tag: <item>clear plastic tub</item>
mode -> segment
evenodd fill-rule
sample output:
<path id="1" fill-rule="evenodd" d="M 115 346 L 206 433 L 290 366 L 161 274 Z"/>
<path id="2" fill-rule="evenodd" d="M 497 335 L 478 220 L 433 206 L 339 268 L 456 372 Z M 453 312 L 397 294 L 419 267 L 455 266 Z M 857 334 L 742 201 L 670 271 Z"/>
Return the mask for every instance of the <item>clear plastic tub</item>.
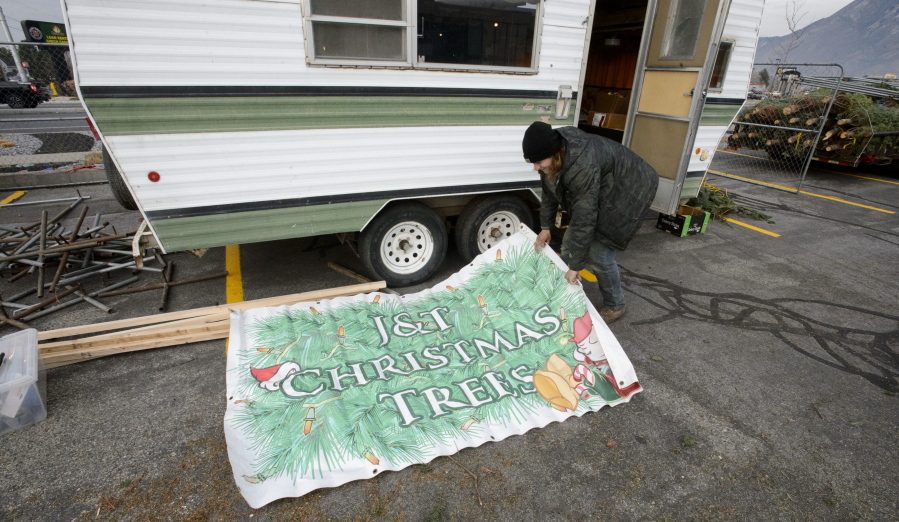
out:
<path id="1" fill-rule="evenodd" d="M 0 367 L 0 435 L 23 428 L 46 418 L 46 409 L 38 387 L 38 361 L 37 330 L 29 329 L 0 338 L 0 353 L 4 354 Z"/>

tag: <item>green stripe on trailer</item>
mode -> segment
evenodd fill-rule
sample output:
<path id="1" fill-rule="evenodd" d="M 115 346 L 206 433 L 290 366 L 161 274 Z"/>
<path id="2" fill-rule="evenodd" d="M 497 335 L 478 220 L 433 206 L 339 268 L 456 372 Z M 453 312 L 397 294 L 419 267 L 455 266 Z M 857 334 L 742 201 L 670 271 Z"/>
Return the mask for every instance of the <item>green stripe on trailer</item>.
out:
<path id="1" fill-rule="evenodd" d="M 521 98 L 458 98 L 417 96 L 399 97 L 373 96 L 298 96 L 294 97 L 197 97 L 175 98 L 90 98 L 85 101 L 101 132 L 107 135 L 129 135 L 284 130 L 352 128 L 527 125 L 547 115 L 552 116 L 551 123 L 555 125 L 574 124 L 573 112 L 564 120 L 556 119 L 551 112 L 554 108 L 553 100 Z"/>
<path id="2" fill-rule="evenodd" d="M 742 106 L 741 104 L 731 105 L 705 104 L 701 115 L 700 122 L 700 126 L 728 126 L 739 111 Z"/>
<path id="3" fill-rule="evenodd" d="M 335 233 L 359 231 L 379 210 L 388 200 L 369 201 L 243 212 L 236 213 L 151 220 L 151 224 L 164 248 L 169 252 L 201 248 L 305 237 Z"/>
<path id="4" fill-rule="evenodd" d="M 700 189 L 705 178 L 704 173 L 702 175 L 685 178 L 681 190 L 680 199 L 686 199 L 696 197 Z"/>

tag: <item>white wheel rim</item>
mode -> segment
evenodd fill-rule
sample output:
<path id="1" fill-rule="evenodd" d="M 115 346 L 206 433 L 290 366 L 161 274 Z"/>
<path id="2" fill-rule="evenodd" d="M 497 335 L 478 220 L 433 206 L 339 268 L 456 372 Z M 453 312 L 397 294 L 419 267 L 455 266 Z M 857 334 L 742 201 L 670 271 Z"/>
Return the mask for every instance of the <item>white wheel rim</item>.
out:
<path id="1" fill-rule="evenodd" d="M 423 268 L 432 257 L 434 250 L 434 239 L 428 228 L 417 222 L 408 221 L 399 223 L 389 230 L 382 240 L 380 248 L 381 259 L 387 268 L 394 273 L 405 274 L 415 273 Z"/>
<path id="2" fill-rule="evenodd" d="M 489 215 L 477 229 L 477 240 L 479 251 L 482 253 L 492 248 L 501 241 L 517 232 L 520 226 L 521 222 L 517 215 L 512 212 L 506 211 L 499 211 Z"/>

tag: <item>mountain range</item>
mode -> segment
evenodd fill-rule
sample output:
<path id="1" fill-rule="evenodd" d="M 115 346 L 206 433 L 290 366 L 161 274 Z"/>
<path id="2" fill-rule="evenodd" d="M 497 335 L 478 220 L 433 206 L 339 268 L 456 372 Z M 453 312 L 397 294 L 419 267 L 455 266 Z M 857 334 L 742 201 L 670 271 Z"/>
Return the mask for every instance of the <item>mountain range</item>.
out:
<path id="1" fill-rule="evenodd" d="M 899 74 L 899 0 L 855 0 L 831 16 L 817 21 L 798 31 L 801 35 L 796 41 L 797 45 L 784 57 L 785 50 L 791 40 L 791 34 L 775 37 L 764 37 L 759 39 L 755 63 L 789 63 L 797 64 L 810 63 L 837 63 L 844 67 L 844 76 L 882 76 L 886 74 Z"/>

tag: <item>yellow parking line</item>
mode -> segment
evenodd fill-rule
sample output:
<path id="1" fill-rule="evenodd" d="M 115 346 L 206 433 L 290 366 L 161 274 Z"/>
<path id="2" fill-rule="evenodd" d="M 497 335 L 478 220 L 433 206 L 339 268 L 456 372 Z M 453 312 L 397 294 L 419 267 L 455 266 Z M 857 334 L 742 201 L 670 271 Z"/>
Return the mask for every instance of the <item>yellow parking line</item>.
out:
<path id="1" fill-rule="evenodd" d="M 226 277 L 226 303 L 234 303 L 244 301 L 244 296 L 240 258 L 240 250 L 239 245 L 230 245 L 225 247 L 225 267 L 228 274 Z M 226 354 L 228 350 L 228 340 L 226 340 Z"/>
<path id="2" fill-rule="evenodd" d="M 26 191 L 19 191 L 15 192 L 11 195 L 1 201 L 0 200 L 0 205 L 4 205 L 12 202 L 26 194 Z"/>
<path id="3" fill-rule="evenodd" d="M 823 169 L 815 167 L 815 170 L 836 174 L 840 174 L 864 179 L 899 185 L 899 182 L 890 181 L 881 179 L 868 177 L 852 174 Z M 768 161 L 776 161 L 769 158 L 765 158 L 757 156 L 749 155 L 721 149 L 716 149 L 717 152 L 743 156 Z"/>
<path id="4" fill-rule="evenodd" d="M 596 276 L 587 270 L 585 269 L 579 272 L 579 275 L 584 279 L 590 282 L 596 282 L 597 280 Z"/>
<path id="5" fill-rule="evenodd" d="M 780 234 L 775 233 L 737 220 L 727 217 L 723 217 L 724 221 L 736 224 L 755 231 L 774 237 L 781 237 Z"/>
<path id="6" fill-rule="evenodd" d="M 776 162 L 776 161 L 769 158 L 767 158 L 745 154 L 735 152 L 721 149 L 716 149 L 717 152 L 721 152 L 730 154 L 743 156 L 755 159 L 760 159 L 760 160 Z"/>
<path id="7" fill-rule="evenodd" d="M 240 250 L 239 245 L 230 245 L 225 247 L 225 263 L 228 274 L 226 278 L 226 303 L 234 303 L 243 301 L 244 297 L 241 268 L 240 263 Z"/>
<path id="8" fill-rule="evenodd" d="M 864 208 L 891 214 L 895 214 L 895 212 L 875 207 L 852 202 L 838 198 L 823 195 L 800 190 L 798 193 L 817 197 Z M 752 179 L 725 173 L 719 171 L 709 170 L 709 172 L 730 178 L 753 182 L 759 184 L 787 190 L 793 192 L 795 189 L 788 187 L 771 183 L 764 182 Z"/>
<path id="9" fill-rule="evenodd" d="M 818 170 L 824 172 L 843 175 L 855 177 L 870 180 L 899 185 L 899 182 L 890 181 L 881 179 L 862 176 L 854 174 L 846 173 L 835 171 L 816 168 Z"/>

